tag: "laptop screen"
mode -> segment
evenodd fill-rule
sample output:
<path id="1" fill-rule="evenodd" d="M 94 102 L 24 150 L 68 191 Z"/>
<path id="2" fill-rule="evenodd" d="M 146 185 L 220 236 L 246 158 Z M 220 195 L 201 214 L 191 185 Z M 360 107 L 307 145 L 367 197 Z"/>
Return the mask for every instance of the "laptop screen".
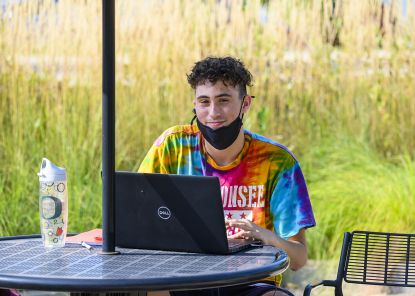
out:
<path id="1" fill-rule="evenodd" d="M 228 253 L 228 248 L 219 180 L 215 177 L 136 173 L 128 172 L 116 172 L 115 178 L 116 192 L 115 205 L 116 245 L 120 247 L 210 253 L 224 254 Z"/>

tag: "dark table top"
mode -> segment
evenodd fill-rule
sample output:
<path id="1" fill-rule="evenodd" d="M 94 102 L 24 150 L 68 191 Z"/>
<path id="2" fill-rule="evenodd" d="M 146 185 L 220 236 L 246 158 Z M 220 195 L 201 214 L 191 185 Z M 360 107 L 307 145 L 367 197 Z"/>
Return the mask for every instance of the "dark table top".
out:
<path id="1" fill-rule="evenodd" d="M 192 289 L 225 286 L 251 282 L 283 272 L 288 266 L 289 260 L 285 252 L 274 247 L 268 246 L 246 250 L 230 255 L 212 255 L 163 251 L 116 248 L 120 255 L 99 255 L 97 247 L 91 251 L 77 245 L 67 245 L 63 248 L 45 249 L 39 238 L 6 237 L 0 239 L 0 287 L 54 291 L 132 291 L 169 290 Z"/>

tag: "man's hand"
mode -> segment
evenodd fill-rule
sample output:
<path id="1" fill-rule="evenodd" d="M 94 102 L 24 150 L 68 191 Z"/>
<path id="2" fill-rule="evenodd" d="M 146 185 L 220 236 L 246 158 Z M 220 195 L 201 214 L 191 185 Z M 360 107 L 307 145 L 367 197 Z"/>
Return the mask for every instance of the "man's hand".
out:
<path id="1" fill-rule="evenodd" d="M 275 234 L 271 231 L 267 229 L 261 227 L 257 225 L 251 221 L 246 219 L 230 219 L 225 222 L 226 227 L 234 227 L 241 230 L 227 238 L 233 239 L 234 238 L 252 240 L 257 240 L 262 241 L 264 245 L 272 244 Z"/>
<path id="2" fill-rule="evenodd" d="M 240 229 L 236 234 L 229 236 L 229 238 L 238 238 L 243 239 L 258 240 L 262 241 L 264 245 L 272 245 L 285 250 L 290 258 L 290 268 L 293 270 L 298 270 L 307 263 L 307 250 L 305 233 L 305 229 L 300 229 L 298 233 L 286 240 L 269 230 L 261 227 L 246 219 L 232 219 L 225 222 L 226 227 L 234 227 Z"/>

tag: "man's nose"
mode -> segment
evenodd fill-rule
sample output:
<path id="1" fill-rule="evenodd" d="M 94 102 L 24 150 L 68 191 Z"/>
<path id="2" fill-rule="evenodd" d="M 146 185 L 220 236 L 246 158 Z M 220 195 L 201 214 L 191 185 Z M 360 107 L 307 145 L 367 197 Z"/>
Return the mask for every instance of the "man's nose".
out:
<path id="1" fill-rule="evenodd" d="M 220 116 L 220 109 L 218 105 L 219 104 L 214 103 L 211 103 L 209 110 L 209 115 L 211 118 L 215 118 Z"/>

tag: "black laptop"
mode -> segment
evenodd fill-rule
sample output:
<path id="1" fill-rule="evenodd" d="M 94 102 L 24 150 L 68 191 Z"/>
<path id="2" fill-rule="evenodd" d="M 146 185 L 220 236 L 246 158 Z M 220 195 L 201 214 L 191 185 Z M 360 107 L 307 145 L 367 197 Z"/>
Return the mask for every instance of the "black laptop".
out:
<path id="1" fill-rule="evenodd" d="M 257 244 L 241 239 L 233 240 L 229 243 L 226 234 L 225 223 L 219 181 L 218 177 L 192 176 L 123 172 L 115 172 L 116 189 L 115 200 L 115 229 L 116 243 L 118 247 L 204 253 L 221 254 L 226 254 L 239 251 Z"/>

